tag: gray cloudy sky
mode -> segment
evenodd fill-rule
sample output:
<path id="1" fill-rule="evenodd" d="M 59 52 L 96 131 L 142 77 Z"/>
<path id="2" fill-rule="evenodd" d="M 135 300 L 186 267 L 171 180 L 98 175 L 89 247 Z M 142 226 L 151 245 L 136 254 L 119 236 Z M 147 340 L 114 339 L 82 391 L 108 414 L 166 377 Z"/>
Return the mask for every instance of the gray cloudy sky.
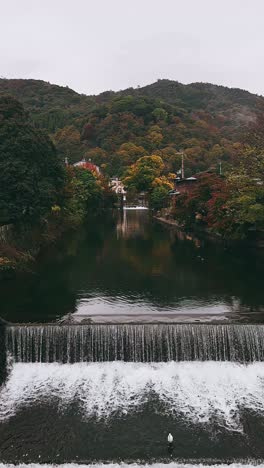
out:
<path id="1" fill-rule="evenodd" d="M 187 83 L 198 81 L 203 81 L 243 88 L 256 93 L 264 95 L 264 0 L 0 0 L 0 76 L 11 78 L 30 78 L 41 79 L 62 85 L 66 85 L 80 92 L 91 94 L 111 89 L 116 90 L 131 86 L 144 85 L 155 81 L 159 78 L 167 78 Z"/>

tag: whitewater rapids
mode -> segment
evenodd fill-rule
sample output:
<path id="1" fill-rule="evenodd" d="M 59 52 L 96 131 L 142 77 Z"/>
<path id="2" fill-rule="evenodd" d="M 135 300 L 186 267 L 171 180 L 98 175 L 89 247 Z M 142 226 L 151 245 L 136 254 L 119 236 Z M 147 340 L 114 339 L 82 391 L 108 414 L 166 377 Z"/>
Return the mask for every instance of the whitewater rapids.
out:
<path id="1" fill-rule="evenodd" d="M 241 411 L 248 410 L 264 415 L 264 363 L 254 363 L 245 365 L 228 362 L 217 362 L 209 361 L 205 362 L 134 363 L 117 362 L 65 364 L 53 363 L 15 363 L 5 384 L 0 390 L 0 420 L 4 421 L 14 416 L 20 411 L 35 404 L 54 403 L 59 411 L 66 411 L 71 404 L 77 403 L 82 418 L 95 418 L 108 420 L 113 417 L 128 417 L 131 413 L 140 411 L 150 400 L 154 411 L 174 417 L 179 417 L 196 424 L 208 424 L 213 420 L 230 430 L 241 431 Z"/>

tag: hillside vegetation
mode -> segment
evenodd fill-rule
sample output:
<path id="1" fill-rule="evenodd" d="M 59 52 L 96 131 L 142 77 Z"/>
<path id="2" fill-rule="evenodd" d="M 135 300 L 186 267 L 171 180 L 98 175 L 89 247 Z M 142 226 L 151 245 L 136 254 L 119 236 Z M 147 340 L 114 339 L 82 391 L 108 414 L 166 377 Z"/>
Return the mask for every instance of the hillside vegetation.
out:
<path id="1" fill-rule="evenodd" d="M 247 140 L 247 134 L 251 135 L 247 142 L 252 144 L 252 129 L 260 124 L 264 119 L 264 98 L 239 89 L 234 89 L 203 83 L 195 83 L 187 85 L 168 80 L 159 80 L 151 85 L 135 89 L 131 88 L 118 92 L 107 91 L 97 96 L 86 96 L 77 93 L 71 89 L 36 80 L 16 80 L 0 79 L 0 94 L 10 94 L 21 102 L 30 115 L 35 127 L 47 130 L 54 142 L 61 158 L 68 157 L 70 161 L 74 162 L 85 156 L 103 168 L 105 174 L 123 176 L 131 165 L 144 156 L 154 154 L 160 156 L 165 164 L 165 172 L 177 172 L 180 168 L 179 150 L 184 150 L 186 161 L 186 174 L 190 175 L 195 172 L 210 169 L 217 170 L 220 160 L 223 168 L 238 159 L 243 151 L 243 145 Z"/>

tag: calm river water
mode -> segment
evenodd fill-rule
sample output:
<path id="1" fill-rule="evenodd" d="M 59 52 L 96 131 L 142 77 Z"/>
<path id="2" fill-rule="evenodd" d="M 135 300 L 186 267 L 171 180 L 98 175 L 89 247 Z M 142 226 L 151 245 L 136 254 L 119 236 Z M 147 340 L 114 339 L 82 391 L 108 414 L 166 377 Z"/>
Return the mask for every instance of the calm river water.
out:
<path id="1" fill-rule="evenodd" d="M 264 322 L 264 304 L 263 261 L 256 254 L 242 249 L 232 252 L 225 250 L 222 245 L 208 242 L 170 230 L 152 220 L 146 210 L 127 210 L 115 220 L 91 225 L 66 237 L 63 241 L 44 252 L 31 273 L 23 274 L 15 280 L 10 280 L 0 284 L 0 317 L 13 322 L 46 322 L 62 320 L 80 322 L 90 320 L 100 322 L 166 321 L 189 321 L 255 322 Z"/>

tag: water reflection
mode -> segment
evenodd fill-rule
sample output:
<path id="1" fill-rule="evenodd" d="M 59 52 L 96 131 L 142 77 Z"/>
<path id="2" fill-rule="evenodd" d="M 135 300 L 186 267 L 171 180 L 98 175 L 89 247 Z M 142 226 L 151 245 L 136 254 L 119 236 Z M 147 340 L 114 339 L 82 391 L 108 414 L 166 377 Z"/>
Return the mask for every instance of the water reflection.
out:
<path id="1" fill-rule="evenodd" d="M 150 217 L 149 213 L 142 209 L 135 210 L 131 210 L 123 209 L 118 214 L 117 221 L 116 225 L 117 239 L 123 238 L 125 239 L 141 237 L 142 239 L 147 232 L 147 227 L 149 223 L 149 217 Z"/>
<path id="2" fill-rule="evenodd" d="M 250 322 L 264 322 L 264 297 L 262 284 L 263 272 L 262 263 L 251 253 L 244 251 L 230 253 L 221 246 L 167 229 L 151 220 L 147 211 L 130 211 L 119 213 L 116 222 L 94 223 L 64 239 L 59 246 L 53 246 L 41 257 L 32 275 L 24 275 L 16 280 L 6 282 L 0 285 L 0 316 L 9 320 L 19 322 L 31 321 L 42 322 L 65 318 L 79 322 L 83 320 L 108 321 L 136 321 L 140 319 L 144 321 L 195 321 L 228 320 Z"/>

